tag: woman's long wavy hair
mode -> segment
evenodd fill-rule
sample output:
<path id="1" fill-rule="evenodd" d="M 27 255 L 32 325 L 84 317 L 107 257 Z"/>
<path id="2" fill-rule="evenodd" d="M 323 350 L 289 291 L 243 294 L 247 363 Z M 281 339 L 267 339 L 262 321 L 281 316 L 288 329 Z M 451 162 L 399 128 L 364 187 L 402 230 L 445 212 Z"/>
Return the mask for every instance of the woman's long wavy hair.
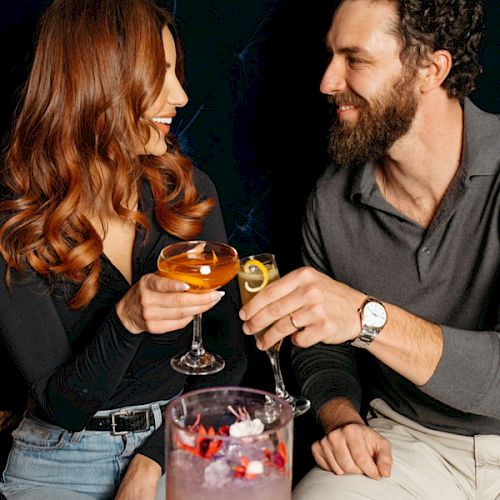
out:
<path id="1" fill-rule="evenodd" d="M 52 283 L 61 280 L 78 284 L 78 291 L 69 301 L 72 308 L 81 308 L 88 304 L 97 293 L 100 271 L 100 259 L 103 249 L 102 240 L 86 216 L 91 211 L 105 223 L 107 206 L 95 206 L 104 185 L 102 171 L 111 172 L 113 181 L 110 196 L 113 210 L 123 219 L 149 228 L 145 216 L 128 208 L 133 197 L 137 195 L 141 178 L 148 179 L 155 201 L 156 218 L 164 230 L 182 239 L 189 239 L 199 234 L 205 217 L 213 206 L 213 200 L 200 200 L 192 178 L 192 164 L 167 137 L 168 151 L 161 157 L 137 156 L 137 143 L 146 144 L 151 132 L 151 122 L 144 114 L 160 93 L 164 80 L 166 64 L 161 32 L 166 25 L 176 41 L 178 76 L 183 74 L 183 57 L 171 16 L 150 0 L 55 0 L 46 12 L 41 24 L 33 65 L 2 170 L 1 184 L 7 195 L 0 203 L 3 223 L 0 228 L 0 250 L 8 266 L 7 283 L 12 269 L 21 271 L 31 268 Z"/>

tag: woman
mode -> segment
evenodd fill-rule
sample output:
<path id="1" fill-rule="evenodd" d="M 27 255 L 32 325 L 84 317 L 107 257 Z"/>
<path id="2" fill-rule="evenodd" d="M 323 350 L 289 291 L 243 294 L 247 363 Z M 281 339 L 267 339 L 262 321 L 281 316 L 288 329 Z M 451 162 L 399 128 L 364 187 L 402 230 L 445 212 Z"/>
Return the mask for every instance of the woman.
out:
<path id="1" fill-rule="evenodd" d="M 0 203 L 0 241 L 2 282 L 0 286 L 0 333 L 31 391 L 27 412 L 14 434 L 14 444 L 0 486 L 0 492 L 9 498 L 154 498 L 163 463 L 163 436 L 161 411 L 166 402 L 186 389 L 186 378 L 170 369 L 169 357 L 189 346 L 191 318 L 216 306 L 212 319 L 217 321 L 217 345 L 213 348 L 224 356 L 227 368 L 218 375 L 196 379 L 188 388 L 240 381 L 245 367 L 234 285 L 227 286 L 224 300 L 221 293 L 185 294 L 187 286 L 155 274 L 157 256 L 163 247 L 176 241 L 195 238 L 224 241 L 226 237 L 216 193 L 210 180 L 180 155 L 169 133 L 176 110 L 188 102 L 180 81 L 183 62 L 171 17 L 149 0 L 55 0 L 43 17 L 34 63 L 2 172 L 2 191 L 8 193 Z"/>

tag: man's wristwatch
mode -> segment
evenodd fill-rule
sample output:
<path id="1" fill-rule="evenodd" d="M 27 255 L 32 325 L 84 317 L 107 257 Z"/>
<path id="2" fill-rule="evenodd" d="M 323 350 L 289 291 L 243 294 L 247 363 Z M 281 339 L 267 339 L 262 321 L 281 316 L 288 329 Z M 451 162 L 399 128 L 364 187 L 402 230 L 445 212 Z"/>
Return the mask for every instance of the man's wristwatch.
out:
<path id="1" fill-rule="evenodd" d="M 361 306 L 358 310 L 361 321 L 361 331 L 359 336 L 351 342 L 351 345 L 360 348 L 365 348 L 369 346 L 380 332 L 387 322 L 387 312 L 385 306 L 375 298 L 368 296 Z"/>

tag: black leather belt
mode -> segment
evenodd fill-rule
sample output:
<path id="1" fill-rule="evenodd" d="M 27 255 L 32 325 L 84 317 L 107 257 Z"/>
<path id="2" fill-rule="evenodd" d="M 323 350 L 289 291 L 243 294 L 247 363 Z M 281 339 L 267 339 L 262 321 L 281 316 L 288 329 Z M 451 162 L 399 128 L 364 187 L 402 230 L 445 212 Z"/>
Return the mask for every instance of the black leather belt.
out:
<path id="1" fill-rule="evenodd" d="M 93 417 L 87 424 L 85 429 L 92 431 L 105 431 L 109 432 L 113 435 L 123 435 L 132 432 L 147 432 L 154 423 L 154 415 L 152 409 L 142 409 L 144 410 L 124 411 L 119 410 L 107 416 L 97 417 Z M 163 416 L 163 411 L 167 405 L 162 405 L 160 408 Z"/>

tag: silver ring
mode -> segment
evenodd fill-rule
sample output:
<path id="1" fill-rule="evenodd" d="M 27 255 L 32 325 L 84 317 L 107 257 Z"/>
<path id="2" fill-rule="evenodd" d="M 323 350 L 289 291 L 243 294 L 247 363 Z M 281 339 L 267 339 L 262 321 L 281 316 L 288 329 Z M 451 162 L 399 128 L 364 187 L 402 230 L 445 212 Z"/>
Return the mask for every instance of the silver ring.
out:
<path id="1" fill-rule="evenodd" d="M 292 324 L 296 331 L 301 331 L 305 328 L 303 327 L 299 327 L 296 323 L 294 319 L 292 314 L 289 314 L 289 318 L 291 323 Z"/>

